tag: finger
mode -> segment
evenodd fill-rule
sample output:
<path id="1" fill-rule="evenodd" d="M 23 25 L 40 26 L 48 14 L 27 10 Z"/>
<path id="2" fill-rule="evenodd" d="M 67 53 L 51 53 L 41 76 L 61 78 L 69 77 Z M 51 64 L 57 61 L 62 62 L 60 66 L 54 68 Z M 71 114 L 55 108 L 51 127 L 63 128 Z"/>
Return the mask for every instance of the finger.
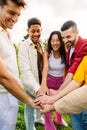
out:
<path id="1" fill-rule="evenodd" d="M 41 109 L 44 109 L 44 106 L 41 102 L 40 105 Z"/>
<path id="2" fill-rule="evenodd" d="M 40 109 L 41 114 L 45 114 L 44 109 Z"/>
<path id="3" fill-rule="evenodd" d="M 39 96 L 38 97 L 45 95 L 43 93 L 39 93 Z"/>
<path id="4" fill-rule="evenodd" d="M 37 97 L 34 101 L 34 102 L 38 102 L 40 99 L 40 97 Z"/>
<path id="5" fill-rule="evenodd" d="M 36 106 L 37 105 L 40 105 L 41 102 L 39 100 L 38 102 L 34 102 Z"/>
<path id="6" fill-rule="evenodd" d="M 50 92 L 51 91 L 47 90 L 47 95 L 50 95 Z"/>
<path id="7" fill-rule="evenodd" d="M 36 110 L 37 109 L 41 109 L 41 106 L 37 105 L 35 105 Z"/>

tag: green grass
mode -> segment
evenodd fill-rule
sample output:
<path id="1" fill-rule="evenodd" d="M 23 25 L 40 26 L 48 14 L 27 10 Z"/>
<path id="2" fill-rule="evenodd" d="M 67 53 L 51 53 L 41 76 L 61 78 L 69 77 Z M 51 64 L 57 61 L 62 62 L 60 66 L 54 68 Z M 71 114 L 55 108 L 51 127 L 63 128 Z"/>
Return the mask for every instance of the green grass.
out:
<path id="1" fill-rule="evenodd" d="M 16 126 L 16 130 L 26 130 L 24 118 L 24 104 L 22 103 L 20 103 L 20 105 L 19 109 L 17 122 Z M 56 124 L 55 123 L 57 130 L 72 130 L 71 127 L 70 119 L 69 115 L 63 115 L 63 119 L 68 123 L 68 127 L 60 126 L 59 126 Z M 44 130 L 44 126 L 38 123 L 35 123 L 36 130 Z M 54 120 L 55 116 L 53 113 L 53 118 Z"/>

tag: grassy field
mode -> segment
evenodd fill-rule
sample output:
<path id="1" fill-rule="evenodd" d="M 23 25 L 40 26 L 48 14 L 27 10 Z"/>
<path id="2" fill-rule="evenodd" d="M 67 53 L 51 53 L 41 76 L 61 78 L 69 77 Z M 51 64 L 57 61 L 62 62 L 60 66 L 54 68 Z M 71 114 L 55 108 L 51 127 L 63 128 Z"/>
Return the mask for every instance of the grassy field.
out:
<path id="1" fill-rule="evenodd" d="M 17 122 L 16 126 L 16 130 L 26 130 L 24 119 L 24 104 L 22 103 L 20 103 L 20 105 L 19 109 Z M 70 119 L 69 115 L 63 115 L 63 119 L 68 123 L 68 127 L 59 126 L 56 124 L 55 123 L 57 130 L 73 130 L 71 128 Z M 35 123 L 36 129 L 37 130 L 44 130 L 44 126 L 38 123 Z M 54 114 L 53 116 L 53 120 L 55 118 Z"/>

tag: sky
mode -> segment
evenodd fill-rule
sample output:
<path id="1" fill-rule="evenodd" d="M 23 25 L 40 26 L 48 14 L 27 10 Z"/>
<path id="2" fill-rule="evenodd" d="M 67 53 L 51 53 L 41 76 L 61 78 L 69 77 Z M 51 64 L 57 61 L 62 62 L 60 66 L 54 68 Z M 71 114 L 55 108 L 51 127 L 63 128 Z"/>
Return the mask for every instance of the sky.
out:
<path id="1" fill-rule="evenodd" d="M 20 41 L 24 38 L 22 37 L 28 33 L 26 32 L 27 26 L 27 20 L 33 17 L 36 17 L 40 19 L 42 23 L 42 35 L 41 37 L 43 41 L 48 38 L 51 32 L 55 30 L 60 30 L 61 27 L 64 22 L 68 20 L 72 20 L 76 22 L 78 27 L 79 33 L 83 38 L 87 38 L 87 0 L 27 0 L 27 8 L 23 10 L 18 22 L 17 22 L 12 31 L 12 37 L 14 42 L 17 43 L 22 42 Z"/>

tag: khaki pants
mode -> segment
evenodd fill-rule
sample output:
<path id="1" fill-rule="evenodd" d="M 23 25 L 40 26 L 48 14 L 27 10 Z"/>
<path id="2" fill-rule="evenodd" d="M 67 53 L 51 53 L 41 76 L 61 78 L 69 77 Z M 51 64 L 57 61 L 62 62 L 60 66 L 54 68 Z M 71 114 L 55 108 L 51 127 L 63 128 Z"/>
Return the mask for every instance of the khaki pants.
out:
<path id="1" fill-rule="evenodd" d="M 86 109 L 87 109 L 87 85 L 85 85 L 73 91 L 62 98 L 54 103 L 54 106 L 56 110 L 57 111 L 62 114 L 67 114 L 71 113 L 75 114 L 80 112 Z"/>

